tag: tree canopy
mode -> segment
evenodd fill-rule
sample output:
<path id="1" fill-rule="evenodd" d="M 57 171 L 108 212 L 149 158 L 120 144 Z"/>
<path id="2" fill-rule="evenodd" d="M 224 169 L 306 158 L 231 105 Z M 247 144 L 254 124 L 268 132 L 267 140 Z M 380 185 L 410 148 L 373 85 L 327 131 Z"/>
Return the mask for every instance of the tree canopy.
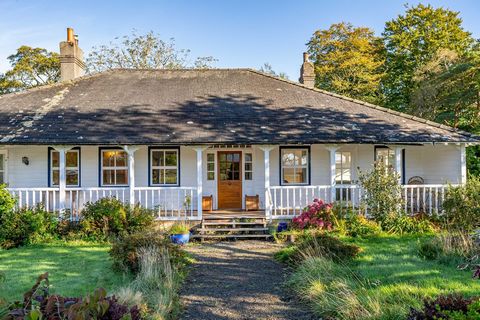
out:
<path id="1" fill-rule="evenodd" d="M 382 99 L 379 85 L 383 75 L 382 69 L 383 65 L 382 44 L 371 29 L 364 27 L 355 27 L 349 23 L 344 22 L 331 25 L 329 29 L 316 31 L 307 44 L 310 56 L 315 66 L 316 80 L 316 87 L 373 103 L 379 103 Z"/>
<path id="2" fill-rule="evenodd" d="M 111 42 L 107 45 L 102 45 L 98 47 L 93 47 L 86 61 L 87 69 L 88 73 L 99 72 L 116 68 L 152 69 L 202 68 L 209 68 L 217 60 L 210 56 L 204 57 L 197 57 L 192 63 L 190 60 L 190 50 L 186 49 L 178 49 L 173 38 L 166 41 L 162 40 L 160 36 L 152 31 L 145 34 L 140 35 L 135 32 L 120 38 L 115 38 L 116 42 Z"/>
<path id="3" fill-rule="evenodd" d="M 278 73 L 273 70 L 273 68 L 270 63 L 265 62 L 258 70 L 261 72 L 274 76 L 284 79 L 288 79 L 288 75 L 286 73 L 282 72 L 280 72 Z"/>
<path id="4" fill-rule="evenodd" d="M 3 74 L 0 74 L 0 94 L 19 91 L 38 86 L 53 83 L 58 81 L 60 77 L 60 62 L 58 54 L 42 48 L 34 48 L 27 46 L 21 46 L 16 53 L 9 56 L 8 59 L 12 68 Z"/>

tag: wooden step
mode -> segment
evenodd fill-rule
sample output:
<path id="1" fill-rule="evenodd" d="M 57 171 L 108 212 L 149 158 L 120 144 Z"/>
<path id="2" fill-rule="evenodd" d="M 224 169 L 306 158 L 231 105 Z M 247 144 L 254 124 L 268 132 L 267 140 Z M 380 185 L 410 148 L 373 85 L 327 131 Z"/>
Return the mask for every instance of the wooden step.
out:
<path id="1" fill-rule="evenodd" d="M 239 235 L 235 234 L 226 234 L 222 235 L 210 234 L 196 234 L 191 237 L 194 239 L 218 238 L 265 238 L 269 238 L 272 236 L 269 234 L 243 234 Z"/>
<path id="2" fill-rule="evenodd" d="M 235 216 L 217 215 L 210 215 L 206 216 L 207 215 L 203 216 L 203 220 L 211 220 L 220 219 L 224 220 L 241 219 L 260 219 L 264 220 L 267 218 L 264 216 L 257 216 L 241 215 Z"/>
<path id="3" fill-rule="evenodd" d="M 203 225 L 206 226 L 224 225 L 262 225 L 263 227 L 263 223 L 261 222 L 204 222 Z"/>
<path id="4" fill-rule="evenodd" d="M 262 227 L 260 228 L 204 228 L 196 229 L 196 231 L 223 231 L 221 232 L 228 231 L 234 232 L 241 231 L 246 231 L 244 232 L 251 231 L 268 231 L 268 228 L 264 228 Z"/>

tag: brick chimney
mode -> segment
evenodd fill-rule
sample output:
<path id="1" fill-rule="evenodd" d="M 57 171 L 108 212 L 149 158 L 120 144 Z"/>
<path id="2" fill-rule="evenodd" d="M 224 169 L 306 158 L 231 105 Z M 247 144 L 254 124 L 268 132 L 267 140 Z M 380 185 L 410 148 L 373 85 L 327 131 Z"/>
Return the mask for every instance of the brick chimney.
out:
<path id="1" fill-rule="evenodd" d="M 301 67 L 299 82 L 304 85 L 310 88 L 314 88 L 315 82 L 315 76 L 314 67 L 313 63 L 310 62 L 308 57 L 308 53 L 304 52 L 303 55 L 303 63 Z"/>
<path id="2" fill-rule="evenodd" d="M 60 49 L 60 67 L 61 81 L 68 81 L 76 78 L 81 76 L 85 74 L 85 65 L 83 59 L 83 52 L 78 45 L 78 37 L 74 33 L 73 28 L 67 28 L 67 41 L 63 41 L 59 43 Z"/>

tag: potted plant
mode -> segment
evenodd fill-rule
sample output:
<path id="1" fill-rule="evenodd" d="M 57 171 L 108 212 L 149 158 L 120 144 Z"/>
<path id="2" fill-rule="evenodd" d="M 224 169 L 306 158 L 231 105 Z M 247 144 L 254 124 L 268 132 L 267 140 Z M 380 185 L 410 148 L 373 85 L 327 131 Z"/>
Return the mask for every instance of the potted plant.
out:
<path id="1" fill-rule="evenodd" d="M 170 238 L 173 243 L 183 245 L 189 242 L 190 238 L 190 230 L 189 226 L 185 223 L 175 223 L 170 229 Z"/>

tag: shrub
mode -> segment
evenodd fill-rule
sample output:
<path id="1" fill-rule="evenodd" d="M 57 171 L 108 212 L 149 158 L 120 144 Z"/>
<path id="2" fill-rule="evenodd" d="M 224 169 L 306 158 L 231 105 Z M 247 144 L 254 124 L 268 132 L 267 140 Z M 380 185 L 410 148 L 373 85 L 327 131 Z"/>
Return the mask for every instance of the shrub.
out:
<path id="1" fill-rule="evenodd" d="M 427 240 L 429 241 L 423 241 L 419 246 L 418 251 L 418 255 L 422 258 L 426 259 L 427 260 L 435 260 L 439 258 L 443 253 L 442 247 L 441 247 L 437 241 L 431 240 Z"/>
<path id="2" fill-rule="evenodd" d="M 333 204 L 328 204 L 318 199 L 314 199 L 313 203 L 307 206 L 302 212 L 299 216 L 292 219 L 292 228 L 300 230 L 313 228 L 323 230 L 331 230 L 332 228 L 331 217 Z"/>
<path id="3" fill-rule="evenodd" d="M 381 226 L 383 230 L 389 233 L 396 234 L 414 234 L 431 233 L 435 231 L 435 227 L 428 219 L 420 217 L 413 217 L 403 214 L 392 213 L 387 215 L 386 215 L 381 223 Z"/>
<path id="4" fill-rule="evenodd" d="M 434 300 L 430 299 L 424 299 L 423 309 L 419 310 L 412 308 L 411 309 L 407 319 L 410 320 L 423 320 L 450 319 L 459 320 L 480 319 L 480 302 L 479 298 L 466 298 L 458 294 L 451 294 L 447 295 L 441 295 Z"/>
<path id="5" fill-rule="evenodd" d="M 183 223 L 176 223 L 174 224 L 173 224 L 169 231 L 169 234 L 187 234 L 190 232 L 190 228 L 187 224 Z"/>
<path id="6" fill-rule="evenodd" d="M 346 219 L 345 223 L 346 231 L 346 235 L 354 237 L 364 237 L 378 235 L 381 231 L 380 225 L 375 222 L 375 221 L 367 219 L 364 215 L 353 214 Z"/>
<path id="7" fill-rule="evenodd" d="M 87 237 L 95 239 L 106 239 L 111 237 L 134 232 L 140 230 L 144 230 L 153 223 L 153 215 L 150 210 L 141 207 L 137 205 L 132 208 L 129 204 L 124 204 L 117 199 L 113 198 L 103 198 L 93 203 L 89 202 L 82 211 L 82 216 L 81 227 L 82 231 Z"/>
<path id="8" fill-rule="evenodd" d="M 465 185 L 455 187 L 451 186 L 446 190 L 443 206 L 448 227 L 454 230 L 465 231 L 469 232 L 474 230 L 480 226 L 480 177 L 474 177 L 470 177 Z"/>
<path id="9" fill-rule="evenodd" d="M 140 313 L 137 306 L 129 307 L 127 305 L 119 303 L 115 296 L 107 297 L 105 289 L 99 288 L 93 293 L 84 298 L 75 298 L 65 297 L 58 295 L 51 295 L 49 291 L 48 272 L 38 277 L 37 281 L 33 287 L 29 291 L 24 294 L 24 301 L 12 304 L 9 308 L 8 314 L 3 318 L 6 320 L 29 319 L 48 319 L 52 320 L 75 319 L 119 320 L 124 319 L 136 320 L 141 319 Z"/>
<path id="10" fill-rule="evenodd" d="M 22 208 L 18 210 L 12 209 L 0 212 L 0 246 L 7 249 L 44 240 L 47 240 L 56 237 L 57 220 L 54 214 L 47 211 L 40 205 L 32 208 Z"/>
<path id="11" fill-rule="evenodd" d="M 362 203 L 368 208 L 369 212 L 377 222 L 381 222 L 390 214 L 399 214 L 403 201 L 401 193 L 402 189 L 398 183 L 399 175 L 392 170 L 384 165 L 383 162 L 376 162 L 372 171 L 360 172 L 359 178 L 359 182 L 364 191 L 362 195 Z"/>
<path id="12" fill-rule="evenodd" d="M 129 270 L 133 272 L 138 272 L 139 268 L 139 249 L 146 247 L 154 247 L 159 249 L 157 250 L 167 250 L 174 264 L 180 267 L 186 264 L 186 254 L 179 247 L 172 244 L 169 238 L 164 235 L 157 232 L 153 232 L 143 231 L 129 234 L 114 240 L 110 252 L 115 268 L 123 270 Z"/>
<path id="13" fill-rule="evenodd" d="M 297 244 L 290 246 L 281 250 L 276 254 L 276 258 L 281 261 L 292 264 L 296 264 L 300 263 L 306 259 L 312 257 L 320 257 L 330 259 L 337 262 L 350 260 L 356 257 L 361 251 L 360 247 L 353 244 L 346 243 L 335 237 L 325 234 L 318 234 L 314 235 L 304 235 Z"/>

